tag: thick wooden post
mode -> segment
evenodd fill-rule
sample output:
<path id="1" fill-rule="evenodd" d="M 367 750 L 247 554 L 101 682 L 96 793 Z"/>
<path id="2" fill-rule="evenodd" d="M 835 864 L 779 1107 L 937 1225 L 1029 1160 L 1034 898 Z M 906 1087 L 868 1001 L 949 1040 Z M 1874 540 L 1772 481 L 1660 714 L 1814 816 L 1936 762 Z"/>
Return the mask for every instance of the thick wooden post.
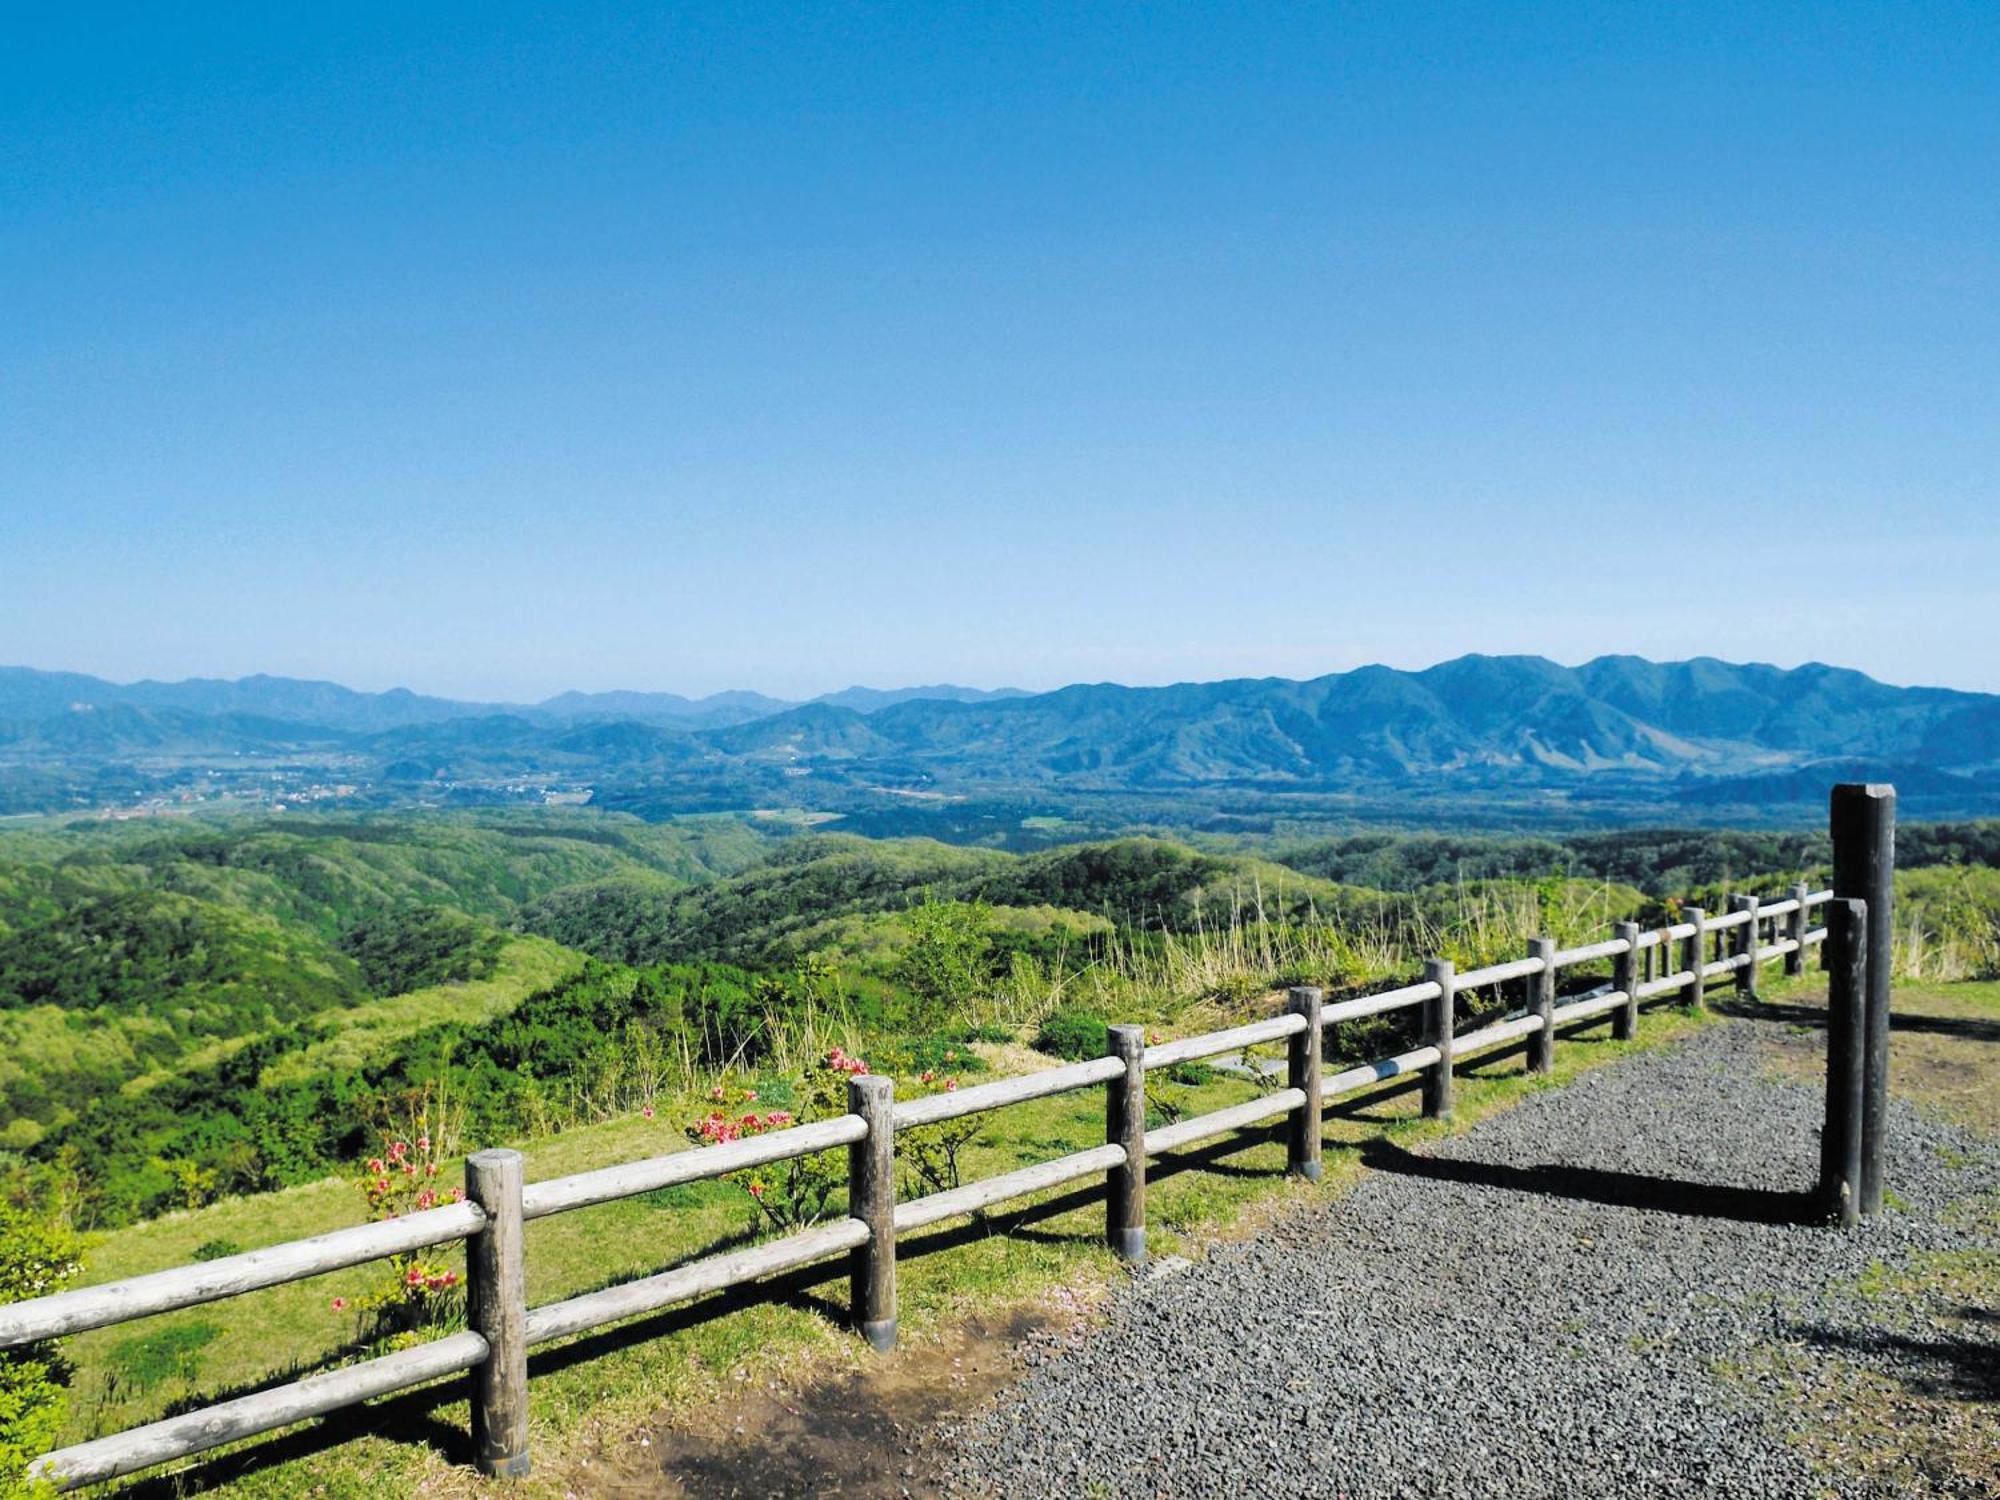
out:
<path id="1" fill-rule="evenodd" d="M 1528 1011 L 1540 1016 L 1543 1025 L 1529 1037 L 1527 1063 L 1529 1071 L 1545 1075 L 1552 1072 L 1554 1060 L 1553 1012 L 1555 1003 L 1556 973 L 1553 962 L 1556 946 L 1554 940 L 1544 937 L 1529 939 L 1528 957 L 1542 960 L 1543 968 L 1527 980 Z"/>
<path id="2" fill-rule="evenodd" d="M 490 1477 L 521 1477 L 529 1473 L 526 1302 L 522 1200 L 525 1161 L 518 1151 L 495 1149 L 473 1153 L 465 1161 L 465 1194 L 486 1213 L 486 1225 L 467 1241 L 467 1324 L 487 1341 L 489 1355 L 471 1370 L 470 1422 L 474 1460 L 479 1472 Z"/>
<path id="3" fill-rule="evenodd" d="M 1859 1222 L 1862 1163 L 1863 1069 L 1868 976 L 1867 903 L 1856 899 L 1836 898 L 1826 904 L 1829 1003 L 1825 1112 L 1821 1148 L 1820 1194 L 1828 1217 L 1846 1227 Z"/>
<path id="4" fill-rule="evenodd" d="M 1453 1049 L 1456 981 L 1452 961 L 1434 958 L 1425 960 L 1424 981 L 1440 986 L 1440 993 L 1426 1004 L 1424 1011 L 1425 1043 L 1438 1049 L 1439 1059 L 1424 1075 L 1422 1108 L 1425 1117 L 1449 1119 L 1453 1108 Z"/>
<path id="5" fill-rule="evenodd" d="M 1704 1005 L 1705 983 L 1701 973 L 1706 961 L 1705 945 L 1707 933 L 1706 912 L 1700 907 L 1687 907 L 1683 918 L 1694 925 L 1695 932 L 1683 941 L 1682 970 L 1692 972 L 1692 977 L 1683 991 L 1683 1000 L 1691 1009 L 1698 1010 Z"/>
<path id="6" fill-rule="evenodd" d="M 1316 1183 L 1322 1176 L 1322 1116 L 1321 1085 L 1323 1046 L 1322 1018 L 1323 994 L 1319 987 L 1301 986 L 1289 990 L 1288 1007 L 1291 1013 L 1305 1016 L 1307 1028 L 1288 1037 L 1288 1086 L 1302 1090 L 1306 1099 L 1288 1118 L 1287 1166 L 1292 1174 Z"/>
<path id="7" fill-rule="evenodd" d="M 1840 784 L 1831 791 L 1830 819 L 1834 856 L 1834 893 L 1839 897 L 1863 900 L 1867 905 L 1867 994 L 1863 1075 L 1862 1148 L 1860 1199 L 1862 1215 L 1872 1217 L 1882 1212 L 1884 1192 L 1883 1171 L 1888 1090 L 1893 920 L 1895 790 L 1887 784 Z"/>
<path id="8" fill-rule="evenodd" d="M 849 1145 L 849 1214 L 870 1229 L 870 1239 L 852 1250 L 850 1263 L 850 1309 L 855 1326 L 872 1348 L 883 1353 L 894 1348 L 897 1338 L 897 1311 L 894 1160 L 893 1080 L 885 1075 L 864 1074 L 848 1078 L 848 1111 L 866 1121 L 869 1134 Z"/>
<path id="9" fill-rule="evenodd" d="M 1810 892 L 1810 886 L 1801 881 L 1790 888 L 1789 898 L 1797 904 L 1787 918 L 1786 936 L 1795 946 L 1785 957 L 1784 973 L 1790 978 L 1804 973 L 1805 948 L 1805 936 L 1809 926 L 1807 918 L 1806 902 Z"/>
<path id="10" fill-rule="evenodd" d="M 1759 904 L 1757 896 L 1746 894 L 1734 894 L 1729 898 L 1732 912 L 1748 912 L 1750 916 L 1733 930 L 1732 956 L 1745 959 L 1744 965 L 1735 971 L 1735 987 L 1740 996 L 1754 996 L 1759 944 L 1757 911 Z"/>
<path id="11" fill-rule="evenodd" d="M 1126 1152 L 1125 1162 L 1107 1173 L 1107 1242 L 1120 1259 L 1137 1267 L 1146 1261 L 1144 1028 L 1136 1025 L 1116 1025 L 1108 1028 L 1109 1054 L 1124 1061 L 1126 1072 L 1107 1081 L 1107 1143 L 1121 1146 Z"/>
<path id="12" fill-rule="evenodd" d="M 1637 941 L 1640 935 L 1640 928 L 1636 922 L 1618 922 L 1614 928 L 1614 936 L 1628 945 L 1624 951 L 1614 956 L 1612 982 L 1614 990 L 1623 992 L 1627 997 L 1625 1002 L 1613 1015 L 1613 1039 L 1630 1041 L 1635 1036 L 1639 1010 L 1639 969 Z"/>

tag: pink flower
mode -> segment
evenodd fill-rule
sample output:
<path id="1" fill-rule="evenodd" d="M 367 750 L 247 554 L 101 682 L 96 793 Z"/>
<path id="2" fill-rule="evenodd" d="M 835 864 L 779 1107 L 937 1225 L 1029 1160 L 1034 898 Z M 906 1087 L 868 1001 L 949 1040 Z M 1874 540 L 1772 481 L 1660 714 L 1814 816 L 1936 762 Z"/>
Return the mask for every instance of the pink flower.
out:
<path id="1" fill-rule="evenodd" d="M 743 1097 L 746 1102 L 757 1100 L 758 1095 L 756 1090 L 753 1089 L 744 1091 Z"/>
<path id="2" fill-rule="evenodd" d="M 420 1136 L 416 1144 L 418 1152 L 428 1154 L 430 1147 L 430 1140 L 428 1135 Z"/>
<path id="3" fill-rule="evenodd" d="M 331 1300 L 331 1310 L 337 1313 L 344 1311 L 348 1305 L 346 1297 L 336 1296 Z"/>
<path id="4" fill-rule="evenodd" d="M 459 1187 L 455 1187 L 450 1190 L 449 1197 L 451 1201 L 455 1203 L 463 1200 L 464 1196 L 464 1190 Z"/>
<path id="5" fill-rule="evenodd" d="M 381 1158 L 377 1157 L 368 1159 L 367 1168 L 371 1173 L 379 1175 L 385 1171 L 385 1164 Z"/>
<path id="6" fill-rule="evenodd" d="M 930 1083 L 934 1081 L 936 1075 L 933 1070 L 926 1069 L 921 1075 L 921 1081 L 925 1083 Z"/>
<path id="7" fill-rule="evenodd" d="M 955 1091 L 958 1087 L 958 1082 L 954 1077 L 946 1080 L 943 1086 L 946 1091 Z"/>
<path id="8" fill-rule="evenodd" d="M 655 1111 L 651 1105 L 642 1107 L 641 1114 L 644 1119 L 649 1120 L 654 1119 Z"/>
<path id="9" fill-rule="evenodd" d="M 722 1101 L 725 1097 L 725 1090 L 719 1085 L 711 1090 L 709 1097 L 715 1101 Z"/>
<path id="10" fill-rule="evenodd" d="M 749 1193 L 754 1197 L 761 1198 L 765 1191 L 764 1185 L 760 1182 L 752 1182 L 748 1187 Z"/>

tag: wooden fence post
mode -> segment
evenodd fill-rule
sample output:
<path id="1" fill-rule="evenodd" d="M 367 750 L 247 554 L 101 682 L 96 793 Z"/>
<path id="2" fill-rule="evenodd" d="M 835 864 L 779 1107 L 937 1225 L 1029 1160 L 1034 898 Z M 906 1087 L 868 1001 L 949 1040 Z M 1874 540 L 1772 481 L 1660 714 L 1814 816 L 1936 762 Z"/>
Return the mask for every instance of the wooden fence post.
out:
<path id="1" fill-rule="evenodd" d="M 1830 803 L 1835 895 L 1867 902 L 1866 1019 L 1863 1065 L 1862 1152 L 1860 1188 L 1861 1214 L 1872 1218 L 1882 1211 L 1884 1194 L 1884 1155 L 1888 1089 L 1893 921 L 1895 789 L 1887 784 L 1843 784 L 1833 787 Z"/>
<path id="2" fill-rule="evenodd" d="M 850 1263 L 850 1309 L 857 1329 L 873 1349 L 884 1353 L 894 1348 L 897 1338 L 897 1310 L 894 1157 L 894 1081 L 886 1075 L 864 1074 L 848 1078 L 847 1111 L 864 1119 L 869 1133 L 849 1145 L 849 1214 L 869 1228 L 870 1239 L 852 1249 Z"/>
<path id="3" fill-rule="evenodd" d="M 1806 901 L 1811 892 L 1808 884 L 1800 882 L 1792 885 L 1788 897 L 1797 904 L 1787 918 L 1786 936 L 1795 946 L 1785 957 L 1784 973 L 1789 977 L 1803 975 L 1805 964 L 1805 936 L 1809 926 L 1807 918 Z"/>
<path id="4" fill-rule="evenodd" d="M 1316 1183 L 1322 1176 L 1322 1103 L 1320 1098 L 1323 1048 L 1322 1018 L 1323 992 L 1319 987 L 1301 986 L 1289 990 L 1288 1010 L 1306 1018 L 1306 1029 L 1288 1037 L 1288 1085 L 1304 1092 L 1305 1100 L 1288 1119 L 1287 1166 L 1292 1174 Z"/>
<path id="5" fill-rule="evenodd" d="M 1127 1152 L 1125 1162 L 1107 1172 L 1107 1242 L 1120 1259 L 1136 1267 L 1146 1263 L 1145 1189 L 1145 1028 L 1135 1025 L 1115 1025 L 1107 1028 L 1108 1054 L 1124 1061 L 1125 1074 L 1111 1078 L 1107 1085 L 1107 1143 L 1120 1146 Z"/>
<path id="6" fill-rule="evenodd" d="M 1745 959 L 1744 965 L 1735 971 L 1735 988 L 1739 995 L 1754 997 L 1759 943 L 1757 910 L 1760 902 L 1755 895 L 1735 894 L 1730 897 L 1730 905 L 1733 912 L 1749 912 L 1748 918 L 1735 929 L 1731 956 Z"/>
<path id="7" fill-rule="evenodd" d="M 1862 1161 L 1863 1073 L 1868 975 L 1868 904 L 1858 899 L 1836 898 L 1826 903 L 1829 998 L 1825 1111 L 1821 1147 L 1820 1193 L 1827 1216 L 1846 1227 L 1859 1222 Z"/>
<path id="8" fill-rule="evenodd" d="M 465 1194 L 487 1214 L 483 1228 L 467 1240 L 467 1324 L 487 1341 L 488 1356 L 471 1370 L 470 1428 L 476 1468 L 488 1477 L 521 1477 L 529 1473 L 526 1302 L 522 1200 L 525 1158 L 515 1150 L 489 1149 L 472 1154 L 465 1159 Z"/>
<path id="9" fill-rule="evenodd" d="M 1636 922 L 1625 921 L 1615 924 L 1614 936 L 1627 944 L 1625 950 L 1613 957 L 1613 990 L 1624 992 L 1627 998 L 1623 1006 L 1613 1013 L 1613 1040 L 1631 1040 L 1635 1036 L 1639 1009 L 1639 950 L 1637 946 L 1640 930 Z"/>
<path id="10" fill-rule="evenodd" d="M 1542 1019 L 1542 1027 L 1529 1037 L 1527 1067 L 1534 1073 L 1546 1075 L 1553 1071 L 1555 1038 L 1553 1032 L 1556 977 L 1553 956 L 1557 950 L 1554 940 L 1544 937 L 1529 939 L 1528 956 L 1542 960 L 1543 968 L 1528 978 L 1528 1010 Z"/>
<path id="11" fill-rule="evenodd" d="M 1700 1010 L 1704 1004 L 1705 986 L 1702 971 L 1706 961 L 1705 942 L 1707 931 L 1705 911 L 1699 907 L 1687 907 L 1682 915 L 1694 925 L 1695 931 L 1683 941 L 1682 969 L 1693 974 L 1683 990 L 1683 1001 L 1693 1010 Z"/>
<path id="12" fill-rule="evenodd" d="M 1426 1003 L 1424 1043 L 1438 1049 L 1439 1059 L 1424 1075 L 1422 1108 L 1425 1117 L 1449 1119 L 1453 1108 L 1453 1077 L 1452 1070 L 1455 1008 L 1455 969 L 1452 961 L 1434 958 L 1424 961 L 1424 982 L 1438 984 L 1440 993 Z"/>

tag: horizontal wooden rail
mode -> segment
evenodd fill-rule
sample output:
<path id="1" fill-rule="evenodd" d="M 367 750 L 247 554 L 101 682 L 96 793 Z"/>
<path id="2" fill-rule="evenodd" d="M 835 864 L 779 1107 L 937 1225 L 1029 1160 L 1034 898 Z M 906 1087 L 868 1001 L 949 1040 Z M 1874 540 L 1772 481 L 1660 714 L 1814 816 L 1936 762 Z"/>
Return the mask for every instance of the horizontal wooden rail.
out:
<path id="1" fill-rule="evenodd" d="M 804 1156 L 859 1140 L 867 1134 L 865 1123 L 853 1115 L 842 1115 L 832 1119 L 789 1128 L 701 1149 L 683 1151 L 526 1185 L 522 1194 L 522 1217 L 529 1219 L 626 1198 L 648 1192 Z"/>
<path id="2" fill-rule="evenodd" d="M 1144 1056 L 1144 1065 L 1149 1070 L 1164 1068 L 1182 1062 L 1244 1049 L 1256 1045 L 1277 1041 L 1309 1029 L 1304 1015 L 1284 1014 L 1263 1021 L 1147 1047 Z"/>
<path id="3" fill-rule="evenodd" d="M 64 1488 L 117 1477 L 458 1372 L 487 1375 L 474 1394 L 476 1434 L 505 1418 L 524 1446 L 489 1473 L 525 1471 L 525 1377 L 492 1378 L 521 1348 L 579 1335 L 716 1292 L 846 1254 L 853 1258 L 857 1319 L 865 1293 L 873 1312 L 868 1333 L 882 1348 L 893 1342 L 895 1236 L 1104 1173 L 1112 1244 L 1133 1259 L 1144 1256 L 1144 1168 L 1147 1158 L 1286 1117 L 1289 1169 L 1316 1179 L 1322 1104 L 1405 1075 L 1426 1078 L 1427 1112 L 1449 1113 L 1449 1070 L 1457 1059 L 1530 1038 L 1530 1068 L 1547 1069 L 1555 1029 L 1615 1013 L 1613 1036 L 1627 1035 L 1639 1001 L 1670 995 L 1698 1004 L 1707 979 L 1735 973 L 1741 986 L 1760 963 L 1783 957 L 1791 973 L 1806 948 L 1826 941 L 1826 928 L 1805 928 L 1807 915 L 1832 897 L 1795 884 L 1791 897 L 1760 906 L 1735 896 L 1733 912 L 1641 932 L 1623 923 L 1620 936 L 1562 951 L 1536 938 L 1531 955 L 1460 973 L 1434 961 L 1421 982 L 1323 1004 L 1318 990 L 1296 989 L 1286 1014 L 1146 1047 L 1137 1028 L 1112 1027 L 1112 1055 L 897 1102 L 887 1079 L 850 1095 L 849 1113 L 715 1146 L 681 1151 L 533 1183 L 496 1197 L 468 1183 L 477 1199 L 180 1268 L 0 1307 L 0 1349 L 86 1331 L 465 1239 L 490 1268 L 477 1328 L 43 1456 L 32 1471 Z M 847 1146 L 852 1174 L 871 1161 L 867 1179 L 851 1175 L 849 1216 L 534 1309 L 522 1309 L 517 1248 L 510 1272 L 491 1253 L 526 1221 Z M 890 1157 L 896 1132 L 1104 1084 L 1111 1092 L 1106 1143 L 896 1205 Z M 1144 1130 L 1144 1073 L 1281 1041 L 1289 1042 L 1290 1086 L 1193 1118 Z M 1322 1074 L 1327 1027 L 1421 1005 L 1421 1043 L 1396 1055 Z M 1453 1018 L 1458 991 L 1528 978 L 1528 1009 L 1458 1034 Z M 1558 971 L 1613 959 L 1613 985 L 1555 1005 Z M 1643 950 L 1683 943 L 1678 971 L 1639 983 L 1637 961 Z M 1731 956 L 1704 962 L 1708 934 L 1748 925 Z M 1763 921 L 1774 922 L 1770 944 L 1756 941 Z"/>
<path id="4" fill-rule="evenodd" d="M 976 1086 L 941 1092 L 895 1104 L 894 1121 L 898 1130 L 999 1108 L 1037 1098 L 1072 1091 L 1102 1083 L 1122 1072 L 1122 1064 L 1112 1058 L 1099 1058 L 1027 1074 Z"/>
<path id="5" fill-rule="evenodd" d="M 1308 1102 L 1303 1090 L 1286 1088 L 1237 1105 L 1147 1131 L 1144 1138 L 1146 1154 L 1154 1155 L 1255 1125 L 1291 1112 Z"/>
<path id="6" fill-rule="evenodd" d="M 487 1358 L 488 1344 L 478 1333 L 462 1332 L 359 1364 L 313 1374 L 293 1382 L 52 1453 L 35 1462 L 32 1475 L 68 1489 L 129 1474 L 473 1368 Z"/>
<path id="7" fill-rule="evenodd" d="M 713 1256 L 653 1276 L 619 1284 L 531 1310 L 527 1315 L 526 1340 L 532 1346 L 590 1331 L 769 1275 L 814 1263 L 860 1245 L 869 1237 L 868 1227 L 856 1219 L 842 1218 L 780 1239 Z"/>
<path id="8" fill-rule="evenodd" d="M 1016 1198 L 1029 1196 L 1086 1176 L 1102 1174 L 1125 1161 L 1124 1147 L 1106 1144 L 899 1204 L 894 1212 L 897 1232 L 924 1227 Z"/>
<path id="9" fill-rule="evenodd" d="M 1492 965 L 1458 974 L 1456 980 L 1457 988 L 1462 990 L 1540 974 L 1546 966 L 1543 959 L 1531 957 Z"/>
<path id="10" fill-rule="evenodd" d="M 462 1202 L 214 1260 L 0 1306 L 0 1348 L 72 1334 L 295 1281 L 393 1255 L 403 1254 L 466 1238 L 482 1229 L 486 1216 L 475 1203 Z"/>
<path id="11" fill-rule="evenodd" d="M 1343 1000 L 1323 1006 L 1322 1025 L 1328 1026 L 1394 1010 L 1418 1005 L 1436 998 L 1441 991 L 1437 983 L 1426 981 L 1385 992 Z"/>

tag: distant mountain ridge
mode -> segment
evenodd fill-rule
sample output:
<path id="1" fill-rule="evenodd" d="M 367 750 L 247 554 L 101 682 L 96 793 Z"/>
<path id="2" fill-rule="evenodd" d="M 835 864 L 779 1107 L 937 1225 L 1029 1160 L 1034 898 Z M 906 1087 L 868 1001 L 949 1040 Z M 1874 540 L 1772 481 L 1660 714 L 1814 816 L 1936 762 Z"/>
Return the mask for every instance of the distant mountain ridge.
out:
<path id="1" fill-rule="evenodd" d="M 210 715 L 243 714 L 358 733 L 504 714 L 542 723 L 613 719 L 711 729 L 746 722 L 815 703 L 828 703 L 862 712 L 917 699 L 972 701 L 1022 695 L 1019 689 L 984 690 L 948 684 L 886 690 L 854 686 L 802 702 L 741 690 L 722 691 L 697 699 L 669 692 L 630 691 L 564 692 L 534 704 L 474 702 L 424 695 L 400 687 L 377 693 L 360 692 L 335 683 L 258 674 L 240 679 L 193 678 L 173 683 L 148 679 L 123 685 L 85 674 L 0 666 L 0 722 L 52 718 L 80 708 L 134 707 Z"/>
<path id="2" fill-rule="evenodd" d="M 1605 656 L 1572 668 L 1528 656 L 1467 656 L 1413 672 L 1374 665 L 1310 679 L 1242 679 L 1155 687 L 1079 684 L 1044 693 L 956 688 L 848 689 L 800 704 L 740 691 L 693 699 L 669 693 L 566 693 L 534 705 L 483 704 L 272 677 L 117 685 L 78 675 L 0 668 L 0 763 L 44 775 L 50 763 L 110 764 L 295 753 L 336 757 L 348 775 L 405 785 L 562 778 L 634 807 L 844 805 L 839 797 L 948 797 L 992 788 L 1159 792 L 1198 788 L 1341 794 L 1364 788 L 1639 788 L 1638 796 L 1706 802 L 1792 798 L 1824 778 L 1806 768 L 1892 768 L 1946 800 L 2000 799 L 2000 695 L 1887 685 L 1850 669 Z"/>

